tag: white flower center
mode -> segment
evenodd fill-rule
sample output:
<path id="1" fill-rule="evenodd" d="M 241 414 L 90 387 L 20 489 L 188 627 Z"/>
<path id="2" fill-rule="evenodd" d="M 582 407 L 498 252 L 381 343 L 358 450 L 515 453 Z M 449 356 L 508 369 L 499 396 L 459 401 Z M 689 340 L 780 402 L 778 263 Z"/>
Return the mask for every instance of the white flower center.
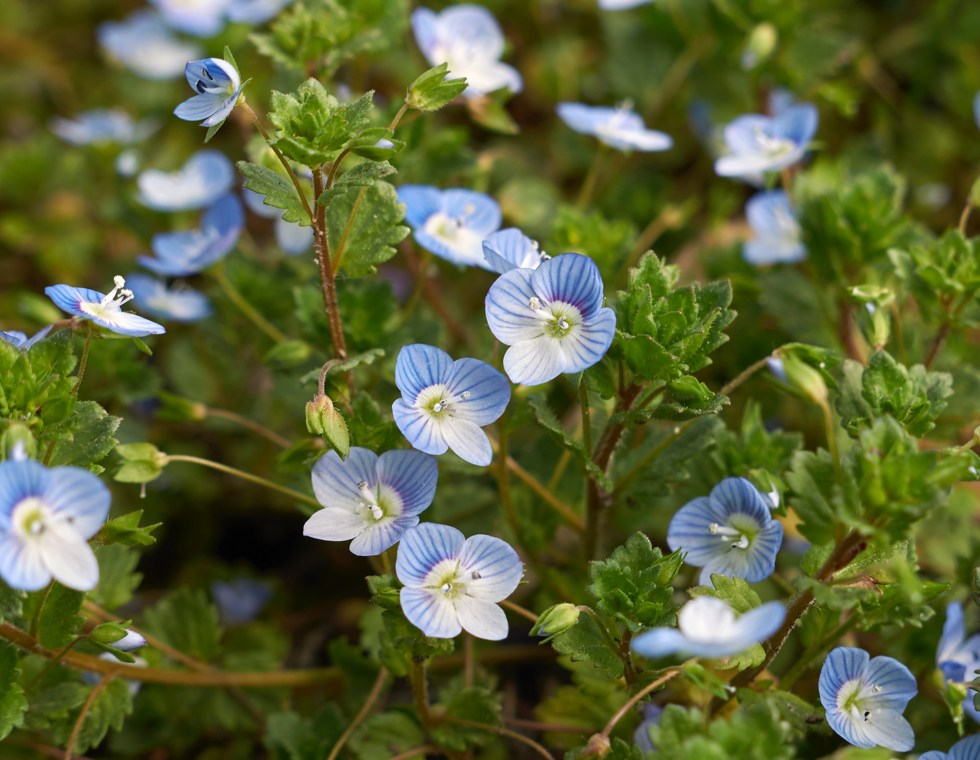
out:
<path id="1" fill-rule="evenodd" d="M 482 237 L 467 227 L 465 217 L 453 217 L 441 211 L 433 214 L 424 222 L 423 229 L 426 233 L 436 238 L 455 251 L 465 253 L 470 253 L 478 251 L 482 257 Z"/>
<path id="2" fill-rule="evenodd" d="M 416 403 L 417 408 L 430 414 L 438 419 L 455 417 L 458 412 L 459 405 L 469 399 L 472 394 L 468 390 L 453 396 L 445 385 L 439 384 L 427 387 L 417 396 Z"/>
<path id="3" fill-rule="evenodd" d="M 689 641 L 711 643 L 722 641 L 731 636 L 736 624 L 735 614 L 729 605 L 724 601 L 711 597 L 704 596 L 688 602 L 678 613 L 678 629 Z"/>
<path id="4" fill-rule="evenodd" d="M 872 718 L 872 711 L 866 708 L 864 704 L 864 699 L 869 689 L 873 694 L 881 691 L 881 686 L 875 685 L 867 686 L 861 678 L 850 680 L 843 685 L 837 695 L 837 705 L 840 710 L 850 716 L 852 720 L 861 720 L 867 722 Z"/>
<path id="5" fill-rule="evenodd" d="M 723 541 L 731 541 L 731 548 L 736 549 L 747 549 L 750 544 L 750 538 L 742 531 L 738 529 L 716 523 L 710 523 L 708 529 L 710 534 L 718 537 Z"/>
<path id="6" fill-rule="evenodd" d="M 81 302 L 78 307 L 87 315 L 103 319 L 120 311 L 122 305 L 134 299 L 133 292 L 125 288 L 125 279 L 120 276 L 114 276 L 114 283 L 115 287 L 98 302 Z"/>
<path id="7" fill-rule="evenodd" d="M 362 481 L 357 484 L 361 499 L 358 507 L 375 522 L 379 522 L 386 518 L 394 518 L 401 514 L 402 510 L 401 498 L 396 491 L 384 483 L 380 483 L 373 489 L 367 481 Z"/>
<path id="8" fill-rule="evenodd" d="M 37 540 L 47 531 L 47 522 L 50 518 L 51 513 L 49 508 L 44 501 L 34 496 L 30 496 L 15 504 L 11 514 L 11 522 L 19 536 L 24 539 Z"/>
<path id="9" fill-rule="evenodd" d="M 761 126 L 756 126 L 754 130 L 754 134 L 756 141 L 762 149 L 768 156 L 773 158 L 787 154 L 796 148 L 796 143 L 786 138 L 775 137 L 767 133 L 765 129 Z"/>
<path id="10" fill-rule="evenodd" d="M 546 303 L 536 296 L 529 298 L 528 307 L 535 317 L 543 322 L 545 327 L 545 333 L 557 338 L 563 338 L 576 326 L 582 322 L 581 312 L 574 305 L 559 301 Z"/>

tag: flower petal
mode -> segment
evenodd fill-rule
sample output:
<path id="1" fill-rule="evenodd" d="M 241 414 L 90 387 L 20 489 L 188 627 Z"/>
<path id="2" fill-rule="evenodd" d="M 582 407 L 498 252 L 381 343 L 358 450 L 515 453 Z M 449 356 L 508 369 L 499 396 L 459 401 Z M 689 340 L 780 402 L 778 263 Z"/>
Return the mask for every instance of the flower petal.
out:
<path id="1" fill-rule="evenodd" d="M 462 533 L 453 527 L 434 523 L 424 523 L 405 532 L 400 544 L 395 567 L 397 577 L 407 587 L 420 587 L 424 585 L 431 570 L 442 561 L 458 559 L 463 551 L 465 539 Z"/>
<path id="2" fill-rule="evenodd" d="M 804 147 L 813 139 L 817 129 L 819 118 L 819 114 L 815 106 L 808 103 L 793 105 L 781 111 L 772 121 L 772 135 L 776 137 L 790 140 Z"/>
<path id="3" fill-rule="evenodd" d="M 547 302 L 558 301 L 572 304 L 578 309 L 584 321 L 590 321 L 594 313 L 601 307 L 604 295 L 602 279 L 597 266 L 591 258 L 577 253 L 566 253 L 543 263 L 532 273 L 531 284 L 535 294 Z"/>
<path id="4" fill-rule="evenodd" d="M 401 588 L 400 597 L 402 609 L 407 619 L 427 636 L 438 638 L 452 638 L 458 635 L 462 630 L 454 605 L 441 591 L 434 589 L 407 588 Z"/>
<path id="5" fill-rule="evenodd" d="M 871 694 L 862 697 L 862 704 L 871 708 L 896 710 L 900 713 L 917 693 L 917 682 L 910 670 L 896 659 L 885 656 L 879 656 L 871 659 L 865 668 L 863 678 L 869 686 Z"/>
<path id="6" fill-rule="evenodd" d="M 350 543 L 350 551 L 357 556 L 377 556 L 395 544 L 406 530 L 417 525 L 419 520 L 418 516 L 410 516 L 398 518 L 369 526 Z"/>
<path id="7" fill-rule="evenodd" d="M 433 385 L 446 383 L 449 379 L 453 364 L 452 358 L 444 351 L 433 346 L 422 344 L 409 344 L 400 350 L 396 361 L 395 382 L 407 402 L 413 403 L 422 391 Z"/>
<path id="8" fill-rule="evenodd" d="M 75 532 L 70 526 L 56 523 L 48 523 L 44 534 L 37 542 L 43 563 L 56 581 L 69 588 L 80 591 L 89 591 L 97 585 L 99 577 L 99 567 L 93 551 L 88 542 Z"/>
<path id="9" fill-rule="evenodd" d="M 445 453 L 449 447 L 441 427 L 432 416 L 423 412 L 403 399 L 397 399 L 392 406 L 394 419 L 399 429 L 413 447 L 418 450 L 427 454 L 438 455 Z"/>
<path id="10" fill-rule="evenodd" d="M 640 634 L 632 641 L 631 649 L 648 658 L 657 658 L 680 652 L 686 652 L 690 646 L 688 639 L 679 631 L 673 628 L 661 627 Z"/>
<path id="11" fill-rule="evenodd" d="M 203 93 L 192 97 L 182 102 L 174 109 L 173 114 L 181 119 L 189 121 L 200 121 L 219 111 L 228 96 L 221 93 Z"/>
<path id="12" fill-rule="evenodd" d="M 450 396 L 461 397 L 465 392 L 469 396 L 456 404 L 456 420 L 464 419 L 481 426 L 489 425 L 499 419 L 509 403 L 511 392 L 509 382 L 503 374 L 484 362 L 470 358 L 463 358 L 453 364 L 452 373 L 446 385 Z"/>
<path id="13" fill-rule="evenodd" d="M 358 513 L 363 499 L 359 487 L 360 483 L 365 482 L 372 488 L 378 483 L 376 471 L 378 456 L 371 451 L 361 447 L 352 447 L 347 460 L 341 460 L 336 451 L 329 451 L 317 460 L 312 471 L 312 482 L 314 493 L 318 501 L 325 507 L 337 508 L 352 513 Z"/>
<path id="14" fill-rule="evenodd" d="M 159 324 L 132 313 L 121 311 L 110 311 L 100 316 L 88 316 L 92 321 L 119 334 L 134 337 L 143 337 L 149 335 L 166 333 L 166 328 Z"/>
<path id="15" fill-rule="evenodd" d="M 411 15 L 411 25 L 417 45 L 430 64 L 434 66 L 445 62 L 433 60 L 438 43 L 437 14 L 428 8 L 416 8 Z"/>
<path id="16" fill-rule="evenodd" d="M 89 316 L 80 310 L 81 302 L 98 303 L 104 298 L 105 294 L 86 288 L 79 288 L 62 284 L 45 287 L 45 294 L 62 310 L 78 316 Z"/>
<path id="17" fill-rule="evenodd" d="M 482 248 L 482 241 L 485 237 L 499 228 L 502 219 L 499 204 L 489 195 L 466 189 L 447 189 L 442 192 L 442 210 L 449 216 L 460 221 L 462 225 L 479 236 Z"/>
<path id="18" fill-rule="evenodd" d="M 338 507 L 325 507 L 309 517 L 303 528 L 303 535 L 315 539 L 327 541 L 345 541 L 355 538 L 368 528 L 368 524 L 364 514 L 360 514 Z"/>
<path id="19" fill-rule="evenodd" d="M 490 234 L 483 242 L 484 255 L 491 270 L 501 274 L 516 268 L 523 268 L 534 269 L 542 262 L 542 255 L 536 242 L 527 236 L 519 228 L 507 228 Z"/>
<path id="20" fill-rule="evenodd" d="M 498 538 L 477 533 L 466 540 L 460 557 L 460 575 L 464 577 L 468 595 L 486 602 L 498 602 L 506 598 L 516 590 L 523 576 L 524 566 L 516 551 L 506 542 Z"/>
<path id="21" fill-rule="evenodd" d="M 0 576 L 11 588 L 28 592 L 42 589 L 51 581 L 51 574 L 44 562 L 43 557 L 36 542 L 25 543 L 12 535 L 0 533 Z"/>
<path id="22" fill-rule="evenodd" d="M 109 490 L 97 477 L 87 470 L 75 467 L 56 467 L 49 470 L 48 482 L 41 497 L 60 521 L 70 522 L 74 531 L 86 539 L 95 535 L 102 527 L 109 513 L 111 497 Z"/>
<path id="23" fill-rule="evenodd" d="M 603 308 L 594 314 L 589 323 L 584 323 L 573 329 L 559 341 L 564 359 L 562 373 L 572 373 L 582 371 L 600 361 L 607 352 L 615 335 L 616 320 L 614 311 L 609 308 Z"/>
<path id="24" fill-rule="evenodd" d="M 506 345 L 512 346 L 519 342 L 532 340 L 544 334 L 543 323 L 530 308 L 530 300 L 536 296 L 532 284 L 533 269 L 512 269 L 502 275 L 491 285 L 485 300 L 486 317 L 490 330 L 496 338 Z"/>
<path id="25" fill-rule="evenodd" d="M 424 225 L 426 220 L 434 214 L 442 211 L 442 192 L 437 188 L 430 185 L 400 185 L 397 189 L 398 200 L 406 206 L 405 221 L 414 228 L 419 228 Z M 414 15 L 428 9 L 418 9 L 413 15 L 414 20 Z"/>
<path id="26" fill-rule="evenodd" d="M 786 608 L 781 602 L 773 601 L 764 604 L 743 614 L 737 618 L 735 625 L 738 641 L 741 646 L 738 651 L 742 651 L 752 645 L 764 641 L 777 631 L 782 624 L 786 613 Z"/>
<path id="27" fill-rule="evenodd" d="M 861 677 L 869 661 L 870 657 L 866 651 L 855 647 L 837 647 L 828 654 L 822 667 L 819 679 L 819 693 L 821 702 L 826 710 L 836 709 L 837 696 L 841 689 L 847 682 Z"/>
<path id="28" fill-rule="evenodd" d="M 500 640 L 505 639 L 508 633 L 508 621 L 502 608 L 494 603 L 485 601 L 471 596 L 462 595 L 453 599 L 457 618 L 463 629 L 472 635 L 485 640 Z"/>
<path id="29" fill-rule="evenodd" d="M 492 449 L 487 436 L 477 424 L 466 419 L 458 417 L 440 423 L 439 428 L 449 448 L 458 456 L 465 461 L 478 466 L 488 466 L 492 460 Z"/>
<path id="30" fill-rule="evenodd" d="M 402 515 L 417 515 L 430 505 L 435 495 L 438 477 L 438 467 L 435 459 L 423 453 L 405 450 L 394 450 L 383 453 L 378 459 L 376 469 L 378 481 L 389 486 L 397 492 L 402 502 Z"/>
<path id="31" fill-rule="evenodd" d="M 551 380 L 563 373 L 565 364 L 560 341 L 551 336 L 543 334 L 534 339 L 520 341 L 509 348 L 504 357 L 504 368 L 512 383 L 532 386 L 542 384 Z"/>

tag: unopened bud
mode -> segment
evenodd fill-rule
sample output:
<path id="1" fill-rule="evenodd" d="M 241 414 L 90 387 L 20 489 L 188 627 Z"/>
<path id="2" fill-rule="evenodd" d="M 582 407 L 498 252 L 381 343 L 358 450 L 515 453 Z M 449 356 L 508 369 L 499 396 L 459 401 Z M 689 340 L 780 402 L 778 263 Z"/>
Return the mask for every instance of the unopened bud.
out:
<path id="1" fill-rule="evenodd" d="M 12 423 L 3 433 L 0 437 L 0 459 L 9 459 L 22 461 L 29 458 L 34 458 L 37 452 L 36 442 L 29 428 L 21 423 Z"/>
<path id="2" fill-rule="evenodd" d="M 572 603 L 560 603 L 549 608 L 542 613 L 530 631 L 531 635 L 553 637 L 565 632 L 577 624 L 581 611 Z"/>
<path id="3" fill-rule="evenodd" d="M 794 356 L 784 356 L 782 359 L 787 383 L 803 396 L 813 402 L 822 406 L 827 404 L 828 392 L 825 380 L 818 370 Z"/>
<path id="4" fill-rule="evenodd" d="M 607 736 L 600 734 L 593 734 L 590 738 L 586 746 L 582 751 L 580 757 L 593 757 L 602 758 L 608 755 L 611 749 L 611 743 Z"/>
<path id="5" fill-rule="evenodd" d="M 775 26 L 767 21 L 755 26 L 748 35 L 741 58 L 742 67 L 746 70 L 751 70 L 767 60 L 775 49 L 778 39 L 778 32 Z"/>
<path id="6" fill-rule="evenodd" d="M 331 399 L 325 395 L 321 395 L 306 405 L 306 424 L 309 432 L 322 436 L 329 447 L 335 450 L 343 459 L 348 456 L 350 448 L 349 430 L 342 416 L 335 408 Z"/>

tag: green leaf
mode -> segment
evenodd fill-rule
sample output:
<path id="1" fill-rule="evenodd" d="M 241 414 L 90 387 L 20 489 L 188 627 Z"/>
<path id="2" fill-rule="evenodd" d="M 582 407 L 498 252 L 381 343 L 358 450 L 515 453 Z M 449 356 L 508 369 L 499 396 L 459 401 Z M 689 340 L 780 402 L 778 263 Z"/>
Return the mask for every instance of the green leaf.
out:
<path id="1" fill-rule="evenodd" d="M 167 455 L 157 449 L 154 445 L 147 443 L 119 444 L 114 451 L 123 459 L 123 463 L 114 476 L 117 482 L 142 483 L 149 482 L 157 478 L 162 472 L 167 462 Z"/>
<path id="2" fill-rule="evenodd" d="M 499 697 L 485 687 L 476 686 L 468 688 L 448 688 L 441 694 L 439 704 L 443 709 L 446 716 L 493 727 L 501 726 Z M 448 749 L 462 751 L 470 747 L 482 746 L 492 734 L 487 730 L 446 721 L 439 723 L 432 732 L 433 737 L 439 745 Z"/>
<path id="3" fill-rule="evenodd" d="M 245 178 L 244 187 L 265 196 L 264 204 L 283 210 L 282 218 L 287 221 L 298 223 L 305 226 L 310 226 L 312 222 L 293 184 L 279 173 L 268 168 L 244 161 L 238 161 L 237 166 L 238 170 Z"/>
<path id="4" fill-rule="evenodd" d="M 83 593 L 69 589 L 54 582 L 45 598 L 44 592 L 33 593 L 32 600 L 36 604 L 44 603 L 38 618 L 38 639 L 42 645 L 49 649 L 58 649 L 72 642 L 82 630 L 83 620 L 78 614 L 84 597 Z"/>
<path id="5" fill-rule="evenodd" d="M 405 101 L 411 109 L 423 111 L 436 111 L 447 105 L 457 97 L 466 89 L 467 85 L 465 78 L 446 79 L 449 71 L 447 62 L 426 71 L 421 75 L 409 86 Z"/>
<path id="6" fill-rule="evenodd" d="M 396 173 L 396 169 L 386 161 L 364 161 L 339 176 L 332 187 L 324 191 L 317 200 L 318 205 L 328 205 L 333 198 L 353 187 L 364 187 L 369 186 L 381 179 Z"/>
<path id="7" fill-rule="evenodd" d="M 100 570 L 98 586 L 91 594 L 94 601 L 103 608 L 111 611 L 128 603 L 142 580 L 142 574 L 135 571 L 141 557 L 138 552 L 121 544 L 113 544 L 99 548 L 96 554 Z"/>
<path id="8" fill-rule="evenodd" d="M 7 620 L 14 620 L 18 618 L 22 615 L 23 601 L 25 596 L 23 592 L 13 590 L 7 584 L 0 580 L 0 622 Z"/>
<path id="9" fill-rule="evenodd" d="M 77 466 L 89 468 L 102 459 L 114 448 L 117 442 L 114 435 L 122 420 L 107 413 L 100 405 L 93 401 L 80 401 L 75 406 L 73 413 L 64 421 L 46 428 L 41 440 L 45 443 L 56 441 L 54 452 L 50 462 L 50 466 Z"/>
<path id="10" fill-rule="evenodd" d="M 328 239 L 334 268 L 354 277 L 360 277 L 375 273 L 377 265 L 387 261 L 395 255 L 395 245 L 407 236 L 409 228 L 401 223 L 405 212 L 404 204 L 399 202 L 395 188 L 388 183 L 379 181 L 363 187 L 351 186 L 335 196 L 328 207 L 326 216 Z"/>
<path id="11" fill-rule="evenodd" d="M 725 576 L 712 574 L 711 578 L 712 586 L 699 586 L 692 588 L 689 592 L 693 599 L 702 596 L 712 596 L 727 602 L 740 616 L 761 605 L 761 600 L 758 595 L 743 578 L 730 578 Z"/>
<path id="12" fill-rule="evenodd" d="M 75 743 L 75 751 L 84 752 L 102 742 L 109 730 L 121 730 L 126 718 L 132 711 L 132 692 L 128 683 L 123 680 L 112 680 L 98 695 L 86 715 Z"/>
<path id="13" fill-rule="evenodd" d="M 155 543 L 156 539 L 151 535 L 162 523 L 141 526 L 140 521 L 143 511 L 138 510 L 108 521 L 98 535 L 98 539 L 108 544 L 139 545 L 149 546 Z"/>
<path id="14" fill-rule="evenodd" d="M 519 126 L 507 111 L 503 102 L 511 96 L 509 90 L 501 90 L 496 93 L 472 98 L 467 98 L 465 102 L 470 115 L 474 122 L 493 132 L 510 135 L 518 134 L 520 130 Z"/>
<path id="15" fill-rule="evenodd" d="M 680 421 L 706 415 L 718 414 L 729 402 L 727 397 L 713 392 L 703 383 L 692 376 L 688 375 L 669 382 L 667 386 L 667 391 L 662 402 L 655 409 L 654 416 L 660 419 Z"/>
<path id="16" fill-rule="evenodd" d="M 527 403 L 539 424 L 564 448 L 575 455 L 583 464 L 602 489 L 608 492 L 612 491 L 613 486 L 611 481 L 605 473 L 592 459 L 591 455 L 586 453 L 582 443 L 570 437 L 566 432 L 557 417 L 547 404 L 546 397 L 542 394 L 533 394 L 528 396 Z"/>
<path id="17" fill-rule="evenodd" d="M 388 712 L 371 716 L 361 724 L 350 738 L 349 746 L 354 755 L 362 760 L 388 760 L 392 757 L 421 745 L 425 743 L 425 735 L 418 723 L 406 714 L 398 712 Z"/>
<path id="18" fill-rule="evenodd" d="M 13 645 L 0 640 L 0 741 L 6 738 L 14 728 L 20 727 L 23 723 L 28 704 L 24 690 L 18 682 L 18 678 L 20 674 L 19 659 L 19 652 Z"/>
<path id="19" fill-rule="evenodd" d="M 630 536 L 626 543 L 613 551 L 608 559 L 591 563 L 589 573 L 591 584 L 588 591 L 597 598 L 597 607 L 636 633 L 640 628 L 673 625 L 675 618 L 675 608 L 671 601 L 673 593 L 672 582 L 682 564 L 682 555 L 680 551 L 664 556 L 659 548 L 655 548 L 643 533 L 637 532 Z"/>
<path id="20" fill-rule="evenodd" d="M 263 742 L 272 760 L 321 760 L 327 756 L 340 737 L 343 731 L 343 724 L 338 706 L 330 701 L 312 718 L 305 718 L 293 712 L 279 712 L 269 715 L 266 724 Z"/>
<path id="21" fill-rule="evenodd" d="M 557 653 L 568 657 L 572 663 L 587 663 L 608 678 L 617 679 L 622 677 L 624 670 L 623 661 L 601 632 L 596 622 L 591 615 L 586 614 L 581 616 L 574 626 L 551 639 L 551 644 Z"/>
<path id="22" fill-rule="evenodd" d="M 218 621 L 218 613 L 203 591 L 183 588 L 168 595 L 145 612 L 145 628 L 170 646 L 192 657 L 208 662 L 217 657 L 221 651 L 220 642 L 221 632 Z"/>

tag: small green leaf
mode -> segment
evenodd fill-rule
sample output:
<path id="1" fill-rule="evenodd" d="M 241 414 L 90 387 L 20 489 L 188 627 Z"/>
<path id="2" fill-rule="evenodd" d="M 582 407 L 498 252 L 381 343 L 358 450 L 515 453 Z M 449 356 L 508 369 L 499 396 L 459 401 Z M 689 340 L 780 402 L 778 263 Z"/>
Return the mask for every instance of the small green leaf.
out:
<path id="1" fill-rule="evenodd" d="M 404 204 L 399 202 L 395 188 L 387 182 L 377 181 L 367 186 L 349 186 L 332 198 L 327 210 L 327 230 L 333 266 L 353 277 L 361 277 L 374 273 L 378 265 L 391 259 L 396 253 L 394 246 L 408 235 L 409 228 L 401 223 L 405 212 Z"/>
<path id="2" fill-rule="evenodd" d="M 468 87 L 465 78 L 446 79 L 449 73 L 448 64 L 444 63 L 423 73 L 409 86 L 405 101 L 411 109 L 423 111 L 436 111 L 448 104 L 461 94 Z"/>
<path id="3" fill-rule="evenodd" d="M 311 226 L 312 222 L 293 184 L 279 173 L 263 166 L 239 160 L 237 164 L 239 171 L 245 178 L 244 187 L 265 196 L 264 204 L 283 210 L 282 218 L 287 221 L 293 222 L 306 226 Z"/>
<path id="4" fill-rule="evenodd" d="M 28 703 L 23 688 L 17 681 L 20 674 L 19 659 L 19 652 L 14 646 L 4 641 L 0 641 L 0 741 L 6 738 L 14 728 L 20 727 L 23 723 L 25 713 L 28 707 Z"/>
<path id="5" fill-rule="evenodd" d="M 108 544 L 139 545 L 149 546 L 157 540 L 151 535 L 162 523 L 140 526 L 140 519 L 143 513 L 141 509 L 108 521 L 98 535 L 98 539 Z"/>

